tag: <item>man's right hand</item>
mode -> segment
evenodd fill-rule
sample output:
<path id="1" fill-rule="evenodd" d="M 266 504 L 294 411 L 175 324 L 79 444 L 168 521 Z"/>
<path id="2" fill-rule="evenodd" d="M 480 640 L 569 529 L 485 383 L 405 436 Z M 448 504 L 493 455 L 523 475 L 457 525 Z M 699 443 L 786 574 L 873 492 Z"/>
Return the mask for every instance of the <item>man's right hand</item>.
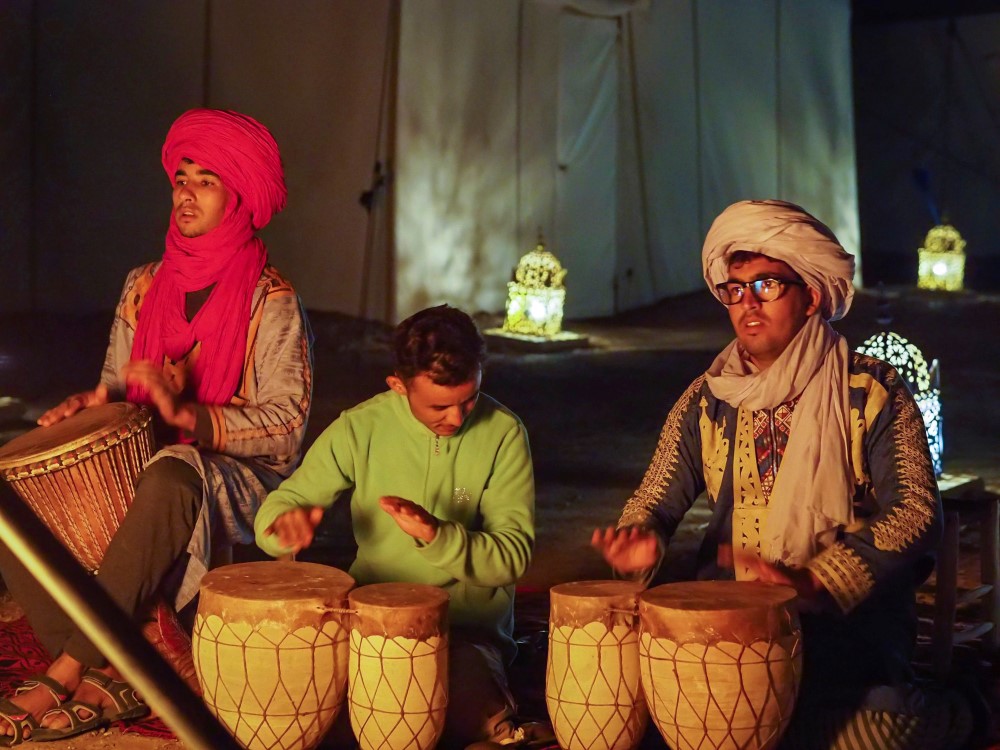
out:
<path id="1" fill-rule="evenodd" d="M 294 554 L 309 546 L 313 540 L 315 529 L 323 518 L 324 508 L 314 506 L 289 510 L 277 517 L 274 521 L 264 532 L 265 536 L 276 535 L 282 547 Z"/>
<path id="2" fill-rule="evenodd" d="M 109 403 L 109 393 L 106 385 L 101 384 L 92 390 L 71 395 L 58 405 L 42 414 L 36 422 L 41 426 L 50 426 L 71 416 L 86 408 Z"/>
<path id="3" fill-rule="evenodd" d="M 590 543 L 616 571 L 623 574 L 632 573 L 653 568 L 659 560 L 658 540 L 655 533 L 638 527 L 633 527 L 617 530 L 611 526 L 603 530 L 595 529 Z"/>

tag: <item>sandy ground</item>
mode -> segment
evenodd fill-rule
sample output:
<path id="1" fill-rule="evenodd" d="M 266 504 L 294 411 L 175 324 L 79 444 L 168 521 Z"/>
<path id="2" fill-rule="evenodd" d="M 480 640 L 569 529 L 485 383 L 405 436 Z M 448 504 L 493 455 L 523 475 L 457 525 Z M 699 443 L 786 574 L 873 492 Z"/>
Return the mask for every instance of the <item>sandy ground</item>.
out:
<path id="1" fill-rule="evenodd" d="M 521 416 L 530 434 L 537 478 L 537 539 L 534 560 L 520 586 L 539 592 L 544 607 L 544 591 L 558 582 L 608 577 L 606 565 L 588 547 L 592 528 L 614 523 L 625 499 L 640 481 L 668 409 L 690 381 L 700 373 L 732 336 L 724 310 L 705 293 L 668 300 L 654 307 L 609 319 L 571 322 L 567 327 L 590 337 L 588 348 L 556 353 L 529 353 L 493 350 L 483 387 Z M 893 290 L 882 296 L 861 292 L 848 318 L 837 325 L 853 347 L 886 326 L 877 319 L 892 315 L 891 328 L 918 344 L 928 357 L 941 362 L 946 471 L 982 476 L 991 490 L 1000 491 L 1000 367 L 1000 298 L 972 294 L 942 295 Z M 68 393 L 92 386 L 101 364 L 111 314 L 72 319 L 49 315 L 29 326 L 25 317 L 6 319 L 0 344 L 0 398 L 15 397 L 16 402 L 0 401 L 0 441 L 21 430 L 39 411 Z M 385 328 L 338 315 L 312 314 L 316 339 L 315 396 L 307 441 L 311 441 L 343 409 L 383 389 L 389 361 Z M 696 505 L 672 546 L 671 577 L 684 578 L 706 514 Z M 349 562 L 351 539 L 342 532 L 344 518 L 331 515 L 312 558 L 343 566 Z M 108 732 L 56 743 L 51 748 L 166 748 L 180 745 Z M 972 579 L 977 548 L 963 536 L 963 578 Z M 983 664 L 980 652 L 970 651 L 964 656 L 996 677 L 996 665 Z M 537 697 L 540 685 L 514 685 Z M 480 321 L 485 329 L 499 321 L 484 316 Z M 530 615 L 544 622 L 544 612 Z M 538 679 L 538 669 L 526 671 Z M 252 549 L 238 554 L 253 557 Z"/>

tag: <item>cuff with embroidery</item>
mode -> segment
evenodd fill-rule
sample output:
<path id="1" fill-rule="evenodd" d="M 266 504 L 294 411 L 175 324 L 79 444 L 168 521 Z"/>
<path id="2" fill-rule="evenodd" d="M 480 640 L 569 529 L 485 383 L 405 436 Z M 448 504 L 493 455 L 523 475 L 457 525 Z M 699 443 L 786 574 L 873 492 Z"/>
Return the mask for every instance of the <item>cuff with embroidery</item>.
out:
<path id="1" fill-rule="evenodd" d="M 807 567 L 821 582 L 845 614 L 849 612 L 867 597 L 874 587 L 874 579 L 869 567 L 859 554 L 842 542 L 837 542 L 809 561 Z"/>

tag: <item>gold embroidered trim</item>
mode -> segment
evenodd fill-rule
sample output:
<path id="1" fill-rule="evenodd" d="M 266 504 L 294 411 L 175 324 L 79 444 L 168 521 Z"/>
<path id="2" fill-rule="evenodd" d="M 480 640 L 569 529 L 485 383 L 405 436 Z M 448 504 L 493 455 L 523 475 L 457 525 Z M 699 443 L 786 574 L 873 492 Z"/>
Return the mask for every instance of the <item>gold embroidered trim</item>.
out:
<path id="1" fill-rule="evenodd" d="M 753 432 L 753 416 L 751 411 L 741 407 L 737 411 L 736 446 L 734 457 L 733 482 L 734 486 L 734 508 L 753 506 L 762 507 L 767 506 L 767 499 L 764 495 L 760 478 Z"/>
<path id="2" fill-rule="evenodd" d="M 867 425 L 871 425 L 884 407 L 888 400 L 888 390 L 869 373 L 859 373 L 849 375 L 849 388 L 862 390 L 866 393 L 864 418 Z M 864 358 L 862 365 L 874 367 L 878 361 L 869 358 Z"/>
<path id="3" fill-rule="evenodd" d="M 893 403 L 896 413 L 893 425 L 897 479 L 900 493 L 900 500 L 892 506 L 884 517 L 871 526 L 876 548 L 883 551 L 899 552 L 905 550 L 927 530 L 935 516 L 936 501 L 935 482 L 927 448 L 924 423 L 914 400 L 903 387 L 893 389 Z M 889 382 L 892 386 L 900 378 L 894 370 L 889 373 Z"/>
<path id="4" fill-rule="evenodd" d="M 653 510 L 664 496 L 667 485 L 676 469 L 678 461 L 681 423 L 695 395 L 699 392 L 706 376 L 702 375 L 694 381 L 682 395 L 669 413 L 662 429 L 656 450 L 640 486 L 626 503 L 618 523 L 618 527 L 641 525 L 649 519 Z"/>
<path id="5" fill-rule="evenodd" d="M 866 470 L 864 451 L 864 440 L 867 430 L 867 425 L 857 408 L 851 407 L 850 412 L 850 447 L 852 471 L 856 485 L 863 486 L 869 483 L 869 477 Z"/>
<path id="6" fill-rule="evenodd" d="M 732 516 L 732 540 L 733 548 L 756 557 L 762 557 L 761 530 L 766 526 L 768 511 L 767 507 L 746 506 L 741 508 L 734 508 Z M 756 580 L 756 575 L 751 573 L 751 569 L 745 565 L 735 562 L 734 567 L 737 580 Z"/>
<path id="7" fill-rule="evenodd" d="M 757 557 L 762 556 L 761 531 L 766 522 L 767 510 L 767 501 L 759 474 L 754 436 L 753 411 L 740 407 L 737 411 L 736 443 L 733 468 L 733 489 L 732 544 L 734 549 L 749 553 Z M 748 569 L 743 566 L 737 566 L 736 574 L 738 580 L 748 579 Z"/>
<path id="8" fill-rule="evenodd" d="M 807 566 L 819 579 L 830 593 L 845 614 L 849 612 L 869 595 L 874 586 L 874 579 L 870 568 L 857 552 L 839 541 L 810 560 Z"/>
<path id="9" fill-rule="evenodd" d="M 710 501 L 715 502 L 718 497 L 729 456 L 730 440 L 723 437 L 725 432 L 726 424 L 724 416 L 721 425 L 713 423 L 707 414 L 707 400 L 703 395 L 699 403 L 701 414 L 699 418 L 699 425 L 702 444 L 702 452 L 703 470 L 707 494 Z"/>

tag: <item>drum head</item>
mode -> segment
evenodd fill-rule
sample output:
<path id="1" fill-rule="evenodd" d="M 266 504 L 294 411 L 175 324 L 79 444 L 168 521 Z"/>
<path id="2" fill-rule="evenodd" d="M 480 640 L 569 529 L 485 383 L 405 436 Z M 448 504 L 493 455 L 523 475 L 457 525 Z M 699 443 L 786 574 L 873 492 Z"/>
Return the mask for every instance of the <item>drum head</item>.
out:
<path id="1" fill-rule="evenodd" d="M 334 598 L 340 600 L 355 583 L 354 579 L 347 573 L 331 566 L 307 562 L 259 561 L 221 566 L 207 573 L 201 581 L 201 593 L 215 594 L 246 602 L 284 602 L 313 599 L 320 600 Z"/>
<path id="2" fill-rule="evenodd" d="M 38 427 L 4 445 L 0 450 L 0 470 L 46 461 L 90 445 L 104 436 L 116 434 L 122 438 L 145 427 L 151 417 L 148 409 L 126 402 L 115 402 L 85 409 L 68 418 L 48 427 Z"/>
<path id="3" fill-rule="evenodd" d="M 796 591 L 790 587 L 756 581 L 692 581 L 659 585 L 640 594 L 640 600 L 651 607 L 675 610 L 706 612 L 770 608 L 786 605 L 796 599 Z"/>

